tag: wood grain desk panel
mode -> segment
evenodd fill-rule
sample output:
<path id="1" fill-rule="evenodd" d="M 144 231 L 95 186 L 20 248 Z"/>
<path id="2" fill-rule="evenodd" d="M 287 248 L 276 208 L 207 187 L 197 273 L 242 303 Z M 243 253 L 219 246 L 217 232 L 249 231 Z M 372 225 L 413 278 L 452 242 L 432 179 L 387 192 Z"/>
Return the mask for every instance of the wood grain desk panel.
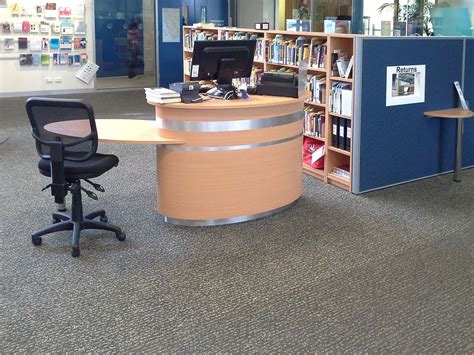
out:
<path id="1" fill-rule="evenodd" d="M 212 100 L 197 104 L 183 104 L 155 105 L 157 122 L 175 123 L 174 128 L 160 128 L 160 136 L 172 139 L 183 139 L 187 141 L 181 146 L 161 146 L 157 148 L 157 210 L 171 223 L 190 225 L 208 225 L 232 223 L 236 220 L 250 220 L 273 212 L 290 205 L 302 195 L 302 150 L 303 112 L 306 96 L 298 99 L 260 96 L 252 96 L 250 100 L 236 100 L 232 101 Z M 219 128 L 214 131 L 208 128 L 199 130 L 201 124 L 204 128 L 207 123 L 219 123 Z M 248 129 L 239 129 L 239 122 L 250 124 Z M 229 122 L 229 128 L 224 125 Z"/>
<path id="2" fill-rule="evenodd" d="M 159 130 L 156 126 L 156 121 L 148 120 L 105 119 L 97 119 L 96 123 L 99 141 L 104 142 L 134 144 L 183 144 L 185 140 L 177 138 L 171 139 L 160 136 Z M 76 120 L 74 121 L 66 121 L 51 123 L 45 126 L 44 129 L 62 136 L 79 137 L 87 136 L 90 132 L 90 127 L 89 120 Z"/>
<path id="3" fill-rule="evenodd" d="M 212 100 L 197 104 L 178 104 L 156 105 L 156 121 L 103 119 L 96 121 L 100 142 L 135 144 L 153 144 L 157 146 L 157 209 L 165 218 L 167 222 L 186 225 L 214 225 L 240 222 L 271 215 L 289 206 L 302 195 L 302 140 L 305 96 L 298 99 L 274 97 L 252 96 L 250 100 L 238 100 L 232 101 Z M 88 120 L 80 120 L 50 124 L 44 128 L 63 136 L 83 137 L 89 133 Z"/>
<path id="4" fill-rule="evenodd" d="M 432 111 L 425 112 L 424 115 L 429 117 L 440 118 L 469 118 L 474 116 L 474 112 L 469 110 L 466 110 L 458 108 L 451 108 L 453 109 L 448 109 Z"/>
<path id="5" fill-rule="evenodd" d="M 159 148 L 157 161 L 158 211 L 169 218 L 187 221 L 207 221 L 231 219 L 237 217 L 256 215 L 267 211 L 271 211 L 290 204 L 298 199 L 302 193 L 302 161 L 301 154 L 302 138 L 284 144 L 254 149 L 218 152 L 198 152 L 176 151 Z"/>

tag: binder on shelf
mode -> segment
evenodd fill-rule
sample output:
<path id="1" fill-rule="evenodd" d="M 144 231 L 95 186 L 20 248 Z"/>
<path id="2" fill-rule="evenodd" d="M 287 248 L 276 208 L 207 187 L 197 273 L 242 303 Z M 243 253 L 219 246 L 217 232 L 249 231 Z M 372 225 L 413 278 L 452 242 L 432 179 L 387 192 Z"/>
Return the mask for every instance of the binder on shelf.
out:
<path id="1" fill-rule="evenodd" d="M 344 120 L 346 121 L 345 136 L 345 150 L 350 152 L 351 148 L 352 132 L 352 125 L 350 120 Z"/>
<path id="2" fill-rule="evenodd" d="M 341 118 L 340 117 L 338 126 L 339 128 L 339 136 L 338 145 L 337 147 L 342 150 L 345 150 L 346 146 L 345 138 L 346 136 L 346 119 Z"/>
<path id="3" fill-rule="evenodd" d="M 342 85 L 340 90 L 341 94 L 341 109 L 340 111 L 342 115 L 347 116 L 352 116 L 352 89 L 351 85 Z"/>
<path id="4" fill-rule="evenodd" d="M 335 117 L 332 117 L 332 146 L 337 147 L 339 146 L 339 118 Z"/>

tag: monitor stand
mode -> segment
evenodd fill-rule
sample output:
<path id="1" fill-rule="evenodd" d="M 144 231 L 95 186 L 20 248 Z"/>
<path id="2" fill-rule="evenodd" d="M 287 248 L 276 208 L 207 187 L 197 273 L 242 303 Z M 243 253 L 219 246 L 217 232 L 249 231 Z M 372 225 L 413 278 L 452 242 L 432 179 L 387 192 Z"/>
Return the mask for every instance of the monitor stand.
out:
<path id="1" fill-rule="evenodd" d="M 219 67 L 217 82 L 217 87 L 208 91 L 206 95 L 210 97 L 222 99 L 227 100 L 235 99 L 239 98 L 237 94 L 237 89 L 233 86 L 232 82 L 234 71 L 234 67 L 235 59 L 231 58 L 224 58 L 220 60 Z"/>

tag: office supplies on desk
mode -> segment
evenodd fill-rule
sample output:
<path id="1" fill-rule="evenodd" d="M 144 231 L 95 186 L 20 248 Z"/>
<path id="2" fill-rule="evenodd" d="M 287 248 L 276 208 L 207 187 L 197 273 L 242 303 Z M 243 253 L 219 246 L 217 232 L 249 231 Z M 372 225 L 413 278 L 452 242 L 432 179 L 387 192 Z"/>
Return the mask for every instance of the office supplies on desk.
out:
<path id="1" fill-rule="evenodd" d="M 263 72 L 261 79 L 261 83 L 257 85 L 257 95 L 264 95 L 288 97 L 298 98 L 298 76 L 293 73 L 267 72 Z"/>
<path id="2" fill-rule="evenodd" d="M 199 94 L 201 85 L 196 81 L 191 81 L 187 82 L 179 82 L 170 84 L 170 89 L 180 94 L 181 96 L 181 101 L 185 103 L 193 103 L 202 102 L 203 100 Z"/>
<path id="3" fill-rule="evenodd" d="M 145 88 L 146 100 L 149 102 L 162 104 L 169 103 L 176 103 L 181 102 L 181 96 L 178 92 L 165 88 Z"/>

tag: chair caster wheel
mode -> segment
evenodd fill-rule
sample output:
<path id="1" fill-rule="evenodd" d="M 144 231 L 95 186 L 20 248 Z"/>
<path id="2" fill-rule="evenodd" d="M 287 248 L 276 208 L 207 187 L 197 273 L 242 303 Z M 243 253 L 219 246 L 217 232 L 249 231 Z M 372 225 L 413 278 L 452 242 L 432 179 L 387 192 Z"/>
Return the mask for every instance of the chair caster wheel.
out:
<path id="1" fill-rule="evenodd" d="M 72 257 L 79 257 L 80 255 L 80 251 L 79 247 L 72 247 L 72 254 L 71 252 Z"/>
<path id="2" fill-rule="evenodd" d="M 58 218 L 54 218 L 53 216 L 53 224 L 56 224 L 61 222 L 62 220 Z"/>
<path id="3" fill-rule="evenodd" d="M 120 241 L 125 241 L 126 239 L 126 234 L 123 232 L 119 232 L 121 233 L 116 234 L 116 238 Z"/>
<path id="4" fill-rule="evenodd" d="M 40 246 L 42 243 L 42 239 L 43 238 L 39 237 L 32 236 L 32 241 L 33 245 L 38 246 Z"/>
<path id="5" fill-rule="evenodd" d="M 100 216 L 100 221 L 104 223 L 107 223 L 108 221 L 108 217 L 104 215 L 105 216 Z"/>

